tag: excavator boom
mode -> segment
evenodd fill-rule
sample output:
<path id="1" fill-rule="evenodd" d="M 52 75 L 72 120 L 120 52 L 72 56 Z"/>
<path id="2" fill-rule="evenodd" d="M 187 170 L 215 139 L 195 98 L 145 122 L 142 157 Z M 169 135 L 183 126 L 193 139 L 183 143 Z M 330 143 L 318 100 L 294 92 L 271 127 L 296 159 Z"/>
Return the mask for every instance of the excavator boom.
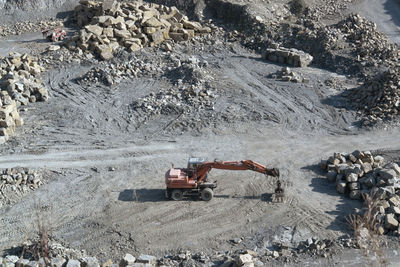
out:
<path id="1" fill-rule="evenodd" d="M 270 169 L 258 163 L 254 162 L 250 160 L 245 160 L 241 161 L 221 161 L 205 162 L 199 166 L 196 172 L 197 176 L 197 181 L 201 182 L 206 176 L 209 171 L 214 168 L 216 169 L 233 170 L 250 170 L 274 177 L 279 177 L 279 169 L 275 168 Z"/>

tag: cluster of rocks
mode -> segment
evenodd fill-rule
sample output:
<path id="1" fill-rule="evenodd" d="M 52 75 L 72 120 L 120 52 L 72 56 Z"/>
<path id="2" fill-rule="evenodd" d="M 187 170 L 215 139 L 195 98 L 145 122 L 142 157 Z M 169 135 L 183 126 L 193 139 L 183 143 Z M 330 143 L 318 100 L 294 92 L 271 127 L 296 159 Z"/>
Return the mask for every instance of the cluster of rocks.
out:
<path id="1" fill-rule="evenodd" d="M 30 191 L 34 190 L 40 187 L 44 183 L 44 179 L 43 172 L 36 170 L 25 168 L 20 168 L 16 167 L 18 168 L 0 169 L 0 206 L 3 204 L 8 204 L 18 197 L 18 195 L 23 195 Z"/>
<path id="2" fill-rule="evenodd" d="M 77 82 L 82 85 L 86 85 L 90 86 L 94 84 L 103 84 L 109 86 L 115 84 L 117 84 L 124 79 L 144 77 L 161 77 L 168 68 L 172 68 L 177 65 L 171 60 L 170 56 L 162 55 L 161 54 L 156 57 L 143 54 L 136 57 L 128 57 L 128 60 L 123 56 L 121 60 L 117 57 L 113 60 L 107 62 L 110 63 L 99 67 L 94 67 L 77 79 Z"/>
<path id="3" fill-rule="evenodd" d="M 353 90 L 344 93 L 359 112 L 363 119 L 363 125 L 372 125 L 384 119 L 392 119 L 398 115 L 399 107 L 399 67 L 400 51 L 397 45 L 389 42 L 388 37 L 377 30 L 376 24 L 356 14 L 351 14 L 348 17 L 336 24 L 328 26 L 314 21 L 307 20 L 303 20 L 300 26 L 292 28 L 292 32 L 286 36 L 288 44 L 311 53 L 314 57 L 314 61 L 316 64 L 341 73 L 351 74 L 365 81 L 365 85 Z M 295 35 L 296 39 L 292 39 Z"/>
<path id="4" fill-rule="evenodd" d="M 16 126 L 23 126 L 23 119 L 21 118 L 17 109 L 16 101 L 12 100 L 10 96 L 6 92 L 2 90 L 0 98 L 0 144 L 4 144 L 10 138 L 8 137 L 14 134 Z"/>
<path id="5" fill-rule="evenodd" d="M 341 36 L 347 43 L 351 44 L 350 47 L 353 55 L 355 55 L 357 61 L 364 62 L 366 65 L 365 61 L 371 61 L 375 65 L 386 63 L 395 67 L 400 55 L 400 51 L 395 43 L 390 43 L 386 35 L 378 31 L 375 23 L 357 14 L 351 14 L 345 19 L 339 22 L 335 27 L 336 29 L 340 31 Z"/>
<path id="6" fill-rule="evenodd" d="M 308 18 L 312 18 L 314 20 L 320 20 L 328 17 L 329 18 L 335 18 L 332 16 L 336 16 L 340 14 L 343 10 L 347 9 L 348 5 L 354 1 L 352 0 L 340 0 L 342 1 L 334 0 L 327 0 L 323 2 L 323 4 L 318 5 L 313 5 L 307 8 L 306 14 L 305 14 Z"/>
<path id="7" fill-rule="evenodd" d="M 63 25 L 63 20 L 53 19 L 51 20 L 44 20 L 37 22 L 17 22 L 11 25 L 1 25 L 0 28 L 0 36 L 17 35 L 30 32 L 38 32 L 44 29 L 52 28 L 57 27 Z"/>
<path id="8" fill-rule="evenodd" d="M 14 51 L 0 61 L 0 76 L 1 74 L 0 84 L 2 91 L 6 91 L 17 103 L 17 105 L 27 105 L 29 102 L 44 101 L 48 100 L 48 94 L 47 90 L 43 85 L 42 81 L 38 78 L 43 71 L 46 69 L 40 65 L 38 61 L 38 58 L 30 56 L 27 54 L 20 54 L 15 52 Z"/>
<path id="9" fill-rule="evenodd" d="M 8 264 L 5 266 L 21 266 L 26 267 L 50 265 L 56 267 L 83 267 L 87 266 L 98 267 L 102 266 L 107 267 L 119 267 L 135 266 L 139 267 L 162 266 L 222 266 L 226 267 L 233 266 L 265 266 L 273 265 L 278 262 L 295 262 L 302 255 L 309 255 L 323 257 L 327 257 L 333 253 L 338 248 L 359 248 L 355 239 L 351 238 L 342 238 L 335 240 L 326 239 L 322 240 L 316 237 L 311 237 L 292 246 L 278 242 L 267 248 L 258 248 L 255 246 L 254 250 L 247 249 L 247 245 L 242 246 L 242 249 L 226 250 L 214 250 L 207 252 L 193 252 L 185 250 L 181 250 L 169 253 L 159 257 L 146 254 L 140 254 L 134 255 L 126 253 L 122 259 L 115 261 L 110 259 L 101 261 L 95 257 L 89 256 L 85 250 L 76 250 L 55 241 L 51 238 L 46 239 L 47 243 L 39 240 L 25 242 L 23 246 L 17 246 L 9 250 L 9 256 L 0 257 L 0 262 Z M 43 244 L 46 244 L 47 257 L 43 257 Z M 38 260 L 37 255 L 42 255 Z"/>
<path id="10" fill-rule="evenodd" d="M 39 65 L 37 59 L 26 54 L 22 55 L 15 52 L 0 60 L 0 85 L 1 89 L 0 96 L 0 144 L 1 144 L 8 140 L 9 136 L 13 135 L 15 131 L 15 127 L 23 125 L 23 121 L 20 117 L 17 108 L 23 105 L 27 105 L 29 102 L 44 101 L 48 99 L 48 93 L 41 80 L 35 78 L 45 69 Z"/>
<path id="11" fill-rule="evenodd" d="M 296 67 L 306 67 L 312 62 L 313 58 L 311 55 L 303 51 L 292 48 L 291 49 L 282 47 L 279 47 L 275 48 L 267 48 L 264 54 L 264 58 L 270 61 L 282 64 L 287 64 Z"/>
<path id="12" fill-rule="evenodd" d="M 19 266 L 23 267 L 42 266 L 48 265 L 56 267 L 83 267 L 87 266 L 98 267 L 102 266 L 115 267 L 121 266 L 119 267 L 133 266 L 137 267 L 166 266 L 190 266 L 195 266 L 209 264 L 213 264 L 217 266 L 265 266 L 265 262 L 277 259 L 282 255 L 279 252 L 275 251 L 268 253 L 268 255 L 258 255 L 257 252 L 249 250 L 242 250 L 233 252 L 225 251 L 216 252 L 210 256 L 203 252 L 193 254 L 189 251 L 185 251 L 172 255 L 166 255 L 160 258 L 151 255 L 141 254 L 136 257 L 130 254 L 126 254 L 119 262 L 114 262 L 111 260 L 102 263 L 95 257 L 90 257 L 86 256 L 80 257 L 66 257 L 58 256 L 45 258 L 41 258 L 37 260 L 23 259 L 14 255 L 9 255 L 2 258 L 0 256 L 0 262 L 5 263 L 7 267 L 15 267 Z"/>
<path id="13" fill-rule="evenodd" d="M 309 83 L 309 80 L 310 79 L 301 77 L 290 69 L 289 67 L 283 67 L 282 69 L 268 76 L 271 78 L 283 81 L 290 81 L 296 83 Z"/>
<path id="14" fill-rule="evenodd" d="M 25 189 L 35 189 L 39 187 L 42 183 L 42 177 L 41 173 L 32 169 L 26 168 L 11 168 L 5 169 L 0 170 L 1 183 L 0 184 L 0 191 L 4 189 L 7 186 L 14 186 L 14 191 L 19 189 L 25 191 Z"/>
<path id="15" fill-rule="evenodd" d="M 307 253 L 315 255 L 320 255 L 324 257 L 328 257 L 326 253 L 328 248 L 330 248 L 334 243 L 332 240 L 328 239 L 321 240 L 315 237 L 311 237 L 306 240 L 302 241 L 298 244 L 297 249 L 298 253 Z"/>
<path id="16" fill-rule="evenodd" d="M 154 93 L 152 93 L 132 103 L 131 108 L 140 115 L 136 117 L 145 120 L 154 115 L 165 114 L 182 114 L 189 111 L 207 109 L 214 109 L 215 93 L 208 84 L 213 78 L 209 75 L 206 67 L 207 63 L 199 61 L 196 57 L 192 57 L 184 61 L 179 61 L 179 67 L 173 68 L 164 75 L 173 82 L 174 87 Z"/>
<path id="17" fill-rule="evenodd" d="M 345 92 L 344 93 L 358 112 L 358 114 L 363 116 L 363 125 L 370 126 L 385 120 L 391 120 L 400 113 L 400 68 L 393 68 L 367 80 L 361 87 Z"/>
<path id="18" fill-rule="evenodd" d="M 69 49 L 75 50 L 79 49 L 85 52 L 88 50 L 95 52 L 103 59 L 108 60 L 112 58 L 114 52 L 121 48 L 125 48 L 129 51 L 136 51 L 146 46 L 153 46 L 158 45 L 166 41 L 173 41 L 177 42 L 186 41 L 196 36 L 211 33 L 211 27 L 203 27 L 200 23 L 191 21 L 176 8 L 155 4 L 148 4 L 141 1 L 129 2 L 125 1 L 123 2 L 111 1 L 99 2 L 87 0 L 81 0 L 79 5 L 75 8 L 75 16 L 78 26 L 83 27 L 79 34 L 71 38 L 67 45 Z"/>
<path id="19" fill-rule="evenodd" d="M 380 200 L 379 207 L 380 216 L 378 218 L 382 225 L 379 230 L 380 234 L 393 230 L 395 233 L 400 234 L 399 228 L 400 212 L 400 167 L 395 163 L 390 163 L 384 164 L 384 158 L 381 156 L 374 156 L 368 151 L 359 151 L 357 150 L 352 153 L 336 153 L 327 160 L 321 161 L 321 166 L 328 171 L 327 178 L 330 182 L 335 182 L 337 191 L 342 194 L 349 193 L 350 198 L 355 199 L 361 199 L 363 194 L 373 195 Z"/>

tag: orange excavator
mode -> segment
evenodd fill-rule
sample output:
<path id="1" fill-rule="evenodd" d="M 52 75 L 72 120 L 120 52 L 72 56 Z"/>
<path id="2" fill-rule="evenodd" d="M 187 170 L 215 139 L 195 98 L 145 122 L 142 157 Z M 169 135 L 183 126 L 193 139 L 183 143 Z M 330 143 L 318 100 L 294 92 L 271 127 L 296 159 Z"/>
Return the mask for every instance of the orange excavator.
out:
<path id="1" fill-rule="evenodd" d="M 278 177 L 277 187 L 275 190 L 275 194 L 283 197 L 283 190 L 281 187 L 281 183 L 279 180 L 279 170 L 275 168 L 270 169 L 260 164 L 250 160 L 236 161 L 217 161 L 217 160 L 208 162 L 201 158 L 189 158 L 187 168 L 175 168 L 172 166 L 170 170 L 167 171 L 165 175 L 166 191 L 166 197 L 169 199 L 177 200 L 182 200 L 184 196 L 200 196 L 203 201 L 210 201 L 213 197 L 213 191 L 217 186 L 216 182 L 208 182 L 207 177 L 211 169 L 240 170 L 250 170 L 274 177 Z"/>

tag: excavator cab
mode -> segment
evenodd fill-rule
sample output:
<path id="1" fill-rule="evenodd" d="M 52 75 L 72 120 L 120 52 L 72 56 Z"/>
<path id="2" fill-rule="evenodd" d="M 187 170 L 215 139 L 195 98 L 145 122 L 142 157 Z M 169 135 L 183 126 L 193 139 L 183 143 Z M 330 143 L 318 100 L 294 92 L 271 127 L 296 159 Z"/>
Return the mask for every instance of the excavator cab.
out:
<path id="1" fill-rule="evenodd" d="M 188 177 L 192 178 L 195 175 L 198 168 L 198 166 L 202 165 L 205 161 L 205 158 L 196 158 L 192 157 L 194 158 L 189 158 L 187 168 L 187 173 Z"/>

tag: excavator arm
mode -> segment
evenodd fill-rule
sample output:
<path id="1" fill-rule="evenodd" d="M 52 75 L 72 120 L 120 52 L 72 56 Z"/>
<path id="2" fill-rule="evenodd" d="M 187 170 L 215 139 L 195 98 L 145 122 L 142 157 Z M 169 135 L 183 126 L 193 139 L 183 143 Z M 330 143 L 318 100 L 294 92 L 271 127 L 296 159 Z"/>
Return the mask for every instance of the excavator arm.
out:
<path id="1" fill-rule="evenodd" d="M 205 162 L 199 166 L 196 172 L 197 176 L 197 181 L 200 182 L 204 180 L 208 172 L 213 168 L 217 169 L 232 170 L 250 170 L 265 174 L 271 176 L 275 177 L 279 177 L 279 170 L 276 168 L 268 168 L 258 163 L 254 162 L 250 160 L 245 160 L 241 161 L 221 161 Z"/>

